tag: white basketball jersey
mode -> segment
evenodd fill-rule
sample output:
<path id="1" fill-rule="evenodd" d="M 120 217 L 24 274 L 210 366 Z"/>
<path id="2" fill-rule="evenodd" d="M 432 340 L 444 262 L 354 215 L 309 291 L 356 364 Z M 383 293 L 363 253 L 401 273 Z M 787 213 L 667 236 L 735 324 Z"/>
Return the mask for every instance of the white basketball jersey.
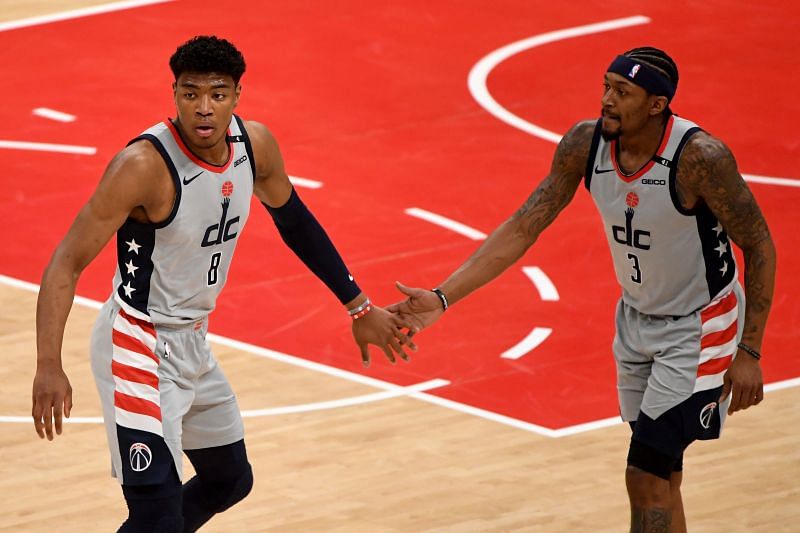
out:
<path id="1" fill-rule="evenodd" d="M 151 142 L 165 160 L 176 190 L 175 202 L 167 220 L 157 224 L 141 223 L 129 218 L 117 231 L 117 269 L 114 280 L 114 297 L 126 311 L 137 314 L 156 324 L 179 325 L 202 319 L 214 309 L 217 296 L 224 286 L 235 247 L 249 213 L 255 170 L 250 142 L 241 120 L 233 115 L 228 132 L 229 159 L 224 165 L 218 166 L 202 161 L 187 148 L 170 119 L 154 126 L 130 142 Z"/>
<path id="2" fill-rule="evenodd" d="M 618 145 L 617 140 L 605 141 L 601 135 L 601 120 L 597 123 L 587 166 L 585 183 L 601 215 L 610 247 L 617 279 L 623 290 L 623 299 L 629 305 L 644 314 L 684 316 L 706 305 L 716 297 L 728 291 L 736 279 L 737 268 L 729 239 L 719 222 L 704 203 L 690 210 L 684 209 L 677 196 L 676 181 L 678 161 L 683 148 L 692 135 L 701 130 L 696 124 L 673 115 L 669 118 L 658 153 L 640 170 L 632 175 L 625 175 L 617 165 Z"/>

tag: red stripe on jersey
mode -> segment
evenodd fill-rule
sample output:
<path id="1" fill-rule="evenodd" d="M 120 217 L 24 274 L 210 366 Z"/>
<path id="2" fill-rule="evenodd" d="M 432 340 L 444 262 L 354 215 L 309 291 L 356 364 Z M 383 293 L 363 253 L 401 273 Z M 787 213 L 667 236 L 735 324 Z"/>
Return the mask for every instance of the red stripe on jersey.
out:
<path id="1" fill-rule="evenodd" d="M 149 385 L 158 391 L 159 380 L 158 376 L 145 370 L 120 363 L 118 361 L 112 360 L 112 374 L 124 380 Z"/>
<path id="2" fill-rule="evenodd" d="M 616 170 L 616 173 L 619 178 L 628 183 L 632 182 L 644 175 L 653 167 L 656 159 L 652 159 L 634 174 L 629 176 L 625 175 L 621 170 L 616 158 L 617 147 L 616 140 L 612 140 L 610 144 L 610 152 L 612 164 Z M 665 149 L 670 138 L 674 121 L 674 115 L 670 115 L 663 134 L 662 140 L 657 152 L 657 156 L 661 156 Z"/>
<path id="3" fill-rule="evenodd" d="M 735 338 L 737 331 L 737 322 L 733 322 L 727 329 L 720 331 L 708 334 L 702 337 L 701 342 L 701 350 L 709 347 L 720 346 L 729 342 Z"/>
<path id="4" fill-rule="evenodd" d="M 707 375 L 715 375 L 725 370 L 730 366 L 732 359 L 732 354 L 724 357 L 712 359 L 698 366 L 697 375 L 699 377 Z"/>
<path id="5" fill-rule="evenodd" d="M 138 398 L 116 391 L 114 392 L 115 406 L 130 412 L 149 416 L 158 420 L 161 421 L 161 411 L 160 406 L 148 400 Z"/>
<path id="6" fill-rule="evenodd" d="M 735 294 L 732 290 L 727 296 L 717 303 L 706 308 L 701 311 L 701 322 L 704 323 L 711 319 L 724 314 L 730 311 L 736 307 L 738 302 Z"/>
<path id="7" fill-rule="evenodd" d="M 125 320 L 134 325 L 140 327 L 144 331 L 148 333 L 154 337 L 156 337 L 156 332 L 155 328 L 152 323 L 146 321 L 132 316 L 126 313 L 124 310 L 120 309 L 119 313 Z"/>
<path id="8" fill-rule="evenodd" d="M 112 331 L 112 340 L 113 344 L 121 348 L 141 354 L 149 357 L 158 363 L 159 363 L 158 357 L 140 340 L 114 329 Z"/>

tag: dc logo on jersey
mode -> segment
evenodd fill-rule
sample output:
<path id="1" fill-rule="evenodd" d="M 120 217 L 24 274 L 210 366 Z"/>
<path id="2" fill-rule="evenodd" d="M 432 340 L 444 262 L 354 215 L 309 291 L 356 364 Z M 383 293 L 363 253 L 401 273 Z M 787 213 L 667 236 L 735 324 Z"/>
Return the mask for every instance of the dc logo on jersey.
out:
<path id="1" fill-rule="evenodd" d="M 201 246 L 204 247 L 212 246 L 226 242 L 236 237 L 238 233 L 234 227 L 239 221 L 240 217 L 235 217 L 227 220 L 228 209 L 230 204 L 230 197 L 233 193 L 234 187 L 232 181 L 227 181 L 222 184 L 221 193 L 223 197 L 222 204 L 223 209 L 221 218 L 219 222 L 208 227 L 205 232 Z"/>
<path id="2" fill-rule="evenodd" d="M 633 79 L 641 68 L 641 64 L 635 64 L 631 69 L 628 75 L 629 78 Z"/>
<path id="3" fill-rule="evenodd" d="M 144 471 L 150 466 L 152 459 L 152 453 L 148 446 L 142 443 L 133 443 L 129 450 L 129 458 L 131 467 L 133 471 L 138 472 Z"/>
<path id="4" fill-rule="evenodd" d="M 612 232 L 615 241 L 621 244 L 643 250 L 648 250 L 650 247 L 650 232 L 645 230 L 633 229 L 632 221 L 635 213 L 634 208 L 639 205 L 639 196 L 634 192 L 629 192 L 626 197 L 626 203 L 628 207 L 625 212 L 626 223 L 624 227 L 620 226 L 612 225 Z"/>
<path id="5" fill-rule="evenodd" d="M 713 417 L 714 411 L 717 406 L 717 402 L 711 402 L 704 407 L 701 411 L 699 419 L 702 427 L 709 430 Z"/>

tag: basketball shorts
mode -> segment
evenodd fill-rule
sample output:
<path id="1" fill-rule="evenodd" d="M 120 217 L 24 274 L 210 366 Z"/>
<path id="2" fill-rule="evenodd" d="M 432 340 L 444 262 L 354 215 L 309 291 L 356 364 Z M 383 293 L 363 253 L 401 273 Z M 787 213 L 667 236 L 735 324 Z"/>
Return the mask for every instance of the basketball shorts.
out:
<path id="1" fill-rule="evenodd" d="M 174 467 L 182 480 L 182 450 L 214 447 L 230 444 L 243 438 L 243 426 L 235 395 L 213 356 L 206 338 L 207 319 L 178 327 L 154 325 L 145 316 L 130 309 L 126 312 L 113 298 L 104 304 L 94 327 L 91 343 L 92 368 L 101 402 L 111 457 L 112 475 L 125 485 L 142 485 L 162 483 Z"/>
<path id="2" fill-rule="evenodd" d="M 617 370 L 617 381 L 620 412 L 624 422 L 637 421 L 634 438 L 640 433 L 648 433 L 647 443 L 652 445 L 659 431 L 680 431 L 684 434 L 682 439 L 672 436 L 672 442 L 717 438 L 724 423 L 730 396 L 724 405 L 717 405 L 724 375 L 736 354 L 743 327 L 745 299 L 741 286 L 736 282 L 731 289 L 704 307 L 686 316 L 658 316 L 642 314 L 620 299 L 616 314 L 616 334 L 613 347 Z M 654 446 L 674 456 L 674 450 L 666 450 L 664 446 Z"/>

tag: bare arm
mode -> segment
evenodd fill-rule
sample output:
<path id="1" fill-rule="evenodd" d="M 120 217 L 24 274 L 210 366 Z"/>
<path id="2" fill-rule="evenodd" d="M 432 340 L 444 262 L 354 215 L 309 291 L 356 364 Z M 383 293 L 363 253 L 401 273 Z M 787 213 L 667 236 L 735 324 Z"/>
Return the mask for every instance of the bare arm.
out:
<path id="1" fill-rule="evenodd" d="M 493 279 L 516 262 L 537 239 L 541 232 L 552 223 L 555 218 L 574 196 L 584 174 L 589 153 L 595 122 L 587 121 L 576 124 L 561 140 L 556 150 L 549 173 L 516 213 L 494 230 L 477 251 L 439 286 L 446 295 L 449 303 L 454 303 Z"/>
<path id="2" fill-rule="evenodd" d="M 678 186 L 684 195 L 706 203 L 730 237 L 742 250 L 744 257 L 744 275 L 746 299 L 745 321 L 742 342 L 760 352 L 774 289 L 776 262 L 776 252 L 767 224 L 751 192 L 737 169 L 736 161 L 728 148 L 716 138 L 702 132 L 695 135 L 687 145 L 678 166 Z M 760 369 L 756 359 L 740 351 L 726 377 L 727 388 L 729 375 L 733 378 L 734 395 L 731 405 L 731 412 L 759 403 L 763 395 Z M 738 387 L 743 397 L 737 394 L 737 380 L 742 380 Z M 753 375 L 743 377 L 746 372 Z"/>
<path id="3" fill-rule="evenodd" d="M 70 389 L 62 368 L 61 351 L 65 325 L 72 303 L 78 278 L 83 270 L 97 255 L 129 215 L 136 212 L 141 218 L 164 209 L 157 201 L 164 190 L 164 180 L 158 181 L 157 153 L 145 143 L 138 143 L 125 149 L 112 160 L 95 192 L 79 213 L 62 241 L 56 249 L 43 275 L 36 310 L 37 344 L 37 371 L 33 389 L 33 414 L 37 431 L 42 436 L 45 429 L 48 437 L 52 439 L 51 410 L 56 419 L 56 430 L 60 434 L 62 401 L 68 416 L 71 405 Z M 167 172 L 166 166 L 161 162 L 163 172 Z"/>

